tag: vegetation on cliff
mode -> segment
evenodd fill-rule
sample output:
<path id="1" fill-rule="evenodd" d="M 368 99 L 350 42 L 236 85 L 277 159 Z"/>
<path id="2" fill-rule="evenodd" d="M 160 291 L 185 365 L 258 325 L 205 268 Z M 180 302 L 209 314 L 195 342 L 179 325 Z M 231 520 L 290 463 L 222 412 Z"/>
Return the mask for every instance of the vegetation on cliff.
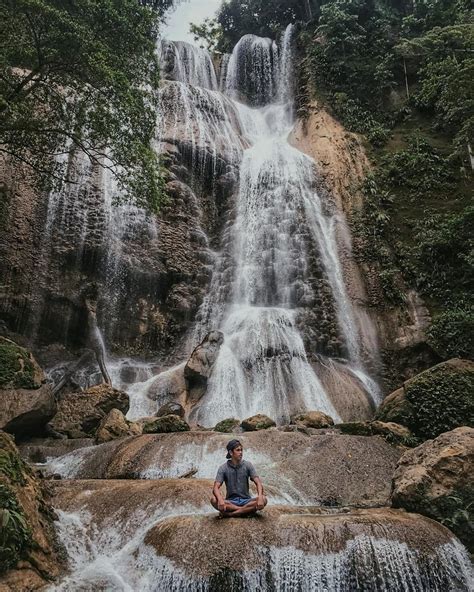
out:
<path id="1" fill-rule="evenodd" d="M 162 200 L 163 186 L 162 171 L 157 157 L 151 146 L 155 131 L 159 69 L 155 50 L 158 17 L 171 4 L 171 0 L 79 0 L 73 3 L 54 0 L 6 0 L 0 7 L 0 35 L 2 39 L 0 90 L 0 153 L 12 159 L 15 165 L 25 165 L 34 172 L 34 177 L 41 188 L 50 188 L 68 180 L 67 154 L 79 150 L 85 152 L 93 162 L 111 170 L 123 194 L 155 207 Z"/>

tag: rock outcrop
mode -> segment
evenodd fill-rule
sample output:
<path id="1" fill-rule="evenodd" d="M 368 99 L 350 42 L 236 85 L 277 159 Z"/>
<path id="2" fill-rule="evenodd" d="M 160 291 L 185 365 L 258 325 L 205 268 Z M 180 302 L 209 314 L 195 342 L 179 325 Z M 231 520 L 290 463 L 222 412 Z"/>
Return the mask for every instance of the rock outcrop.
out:
<path id="1" fill-rule="evenodd" d="M 474 362 L 467 360 L 453 359 L 436 365 L 404 383 L 403 387 L 390 395 L 383 401 L 376 414 L 376 419 L 387 422 L 395 422 L 406 426 L 417 436 L 423 439 L 435 437 L 442 433 L 463 425 L 474 427 Z"/>
<path id="2" fill-rule="evenodd" d="M 266 430 L 239 434 L 244 450 L 244 457 L 254 463 L 272 503 L 290 500 L 294 503 L 334 506 L 352 505 L 366 507 L 389 504 L 392 475 L 403 450 L 390 445 L 379 437 L 347 436 L 336 433 L 307 436 L 297 432 L 291 433 L 274 430 Z M 219 465 L 224 462 L 229 434 L 191 431 L 184 433 L 146 435 L 75 451 L 50 463 L 50 471 L 71 478 L 124 479 L 177 477 L 197 468 L 196 477 L 214 480 Z"/>
<path id="3" fill-rule="evenodd" d="M 160 407 L 157 413 L 156 412 L 156 417 L 160 417 L 168 415 L 176 415 L 180 417 L 180 418 L 184 418 L 185 414 L 184 408 L 178 403 L 174 402 L 170 402 Z"/>
<path id="4" fill-rule="evenodd" d="M 393 477 L 393 490 L 392 499 L 394 507 L 403 507 L 410 511 L 422 513 L 435 519 L 450 527 L 473 552 L 474 548 L 474 486 L 473 482 L 474 468 L 474 428 L 462 427 L 441 435 L 404 454 L 400 460 Z"/>
<path id="5" fill-rule="evenodd" d="M 142 428 L 138 423 L 128 421 L 119 409 L 113 408 L 101 421 L 96 432 L 95 439 L 97 443 L 104 443 L 115 439 L 129 436 L 140 435 L 142 432 Z"/>
<path id="6" fill-rule="evenodd" d="M 199 479 L 183 480 L 163 479 L 159 481 L 82 481 L 54 483 L 54 502 L 65 518 L 81 511 L 77 531 L 62 530 L 65 539 L 74 541 L 74 557 L 86 557 L 90 543 L 96 551 L 95 560 L 107 556 L 107 576 L 138 590 L 144 586 L 154 589 L 175 590 L 197 587 L 203 590 L 293 590 L 295 581 L 308 583 L 309 589 L 352 590 L 355 582 L 360 590 L 376 590 L 379 582 L 396 582 L 401 590 L 408 590 L 414 581 L 418 590 L 440 591 L 454 589 L 464 592 L 469 590 L 469 559 L 448 529 L 424 517 L 386 508 L 337 512 L 320 508 L 269 506 L 257 517 L 244 520 L 220 520 L 210 507 L 208 498 L 212 482 Z M 94 574 L 85 573 L 81 561 L 74 561 L 71 572 L 64 581 L 65 589 L 74 589 L 80 581 L 85 589 L 93 583 Z M 115 538 L 109 539 L 100 536 L 109 528 L 114 528 Z M 176 511 L 184 505 L 192 514 Z M 121 529 L 116 529 L 117 516 L 121 517 Z M 146 523 L 141 517 L 147 515 Z"/>
<path id="7" fill-rule="evenodd" d="M 168 414 L 169 415 L 164 415 L 150 421 L 146 421 L 143 426 L 143 434 L 163 433 L 184 432 L 191 430 L 188 423 L 178 415 Z"/>
<path id="8" fill-rule="evenodd" d="M 43 588 L 48 581 L 55 578 L 59 575 L 62 561 L 53 525 L 54 513 L 47 500 L 40 483 L 31 470 L 21 459 L 12 439 L 6 434 L 0 431 L 0 522 L 1 526 L 0 547 L 0 591 L 5 592 L 29 592 Z"/>
<path id="9" fill-rule="evenodd" d="M 240 425 L 240 420 L 233 418 L 227 418 L 218 423 L 214 428 L 214 431 L 224 433 L 230 433 L 237 429 Z"/>
<path id="10" fill-rule="evenodd" d="M 52 391 L 51 385 L 46 383 L 45 375 L 30 352 L 8 339 L 0 336 L 0 429 L 21 437 L 30 437 L 42 432 L 45 426 L 56 412 L 56 403 Z"/>
<path id="11" fill-rule="evenodd" d="M 276 425 L 275 421 L 263 414 L 257 414 L 255 415 L 243 420 L 240 425 L 243 430 L 249 432 L 269 429 L 269 428 L 277 426 Z"/>
<path id="12" fill-rule="evenodd" d="M 52 429 L 71 438 L 82 438 L 88 435 L 94 435 L 100 423 L 112 409 L 118 409 L 125 415 L 129 408 L 129 398 L 127 394 L 108 385 L 103 384 L 91 388 L 85 391 L 70 393 L 63 396 L 58 404 L 58 411 L 50 423 Z"/>
<path id="13" fill-rule="evenodd" d="M 193 404 L 200 400 L 206 391 L 207 383 L 219 353 L 220 347 L 224 340 L 223 332 L 215 331 L 211 331 L 195 349 L 192 353 L 184 369 L 184 374 L 188 387 L 188 398 L 190 403 Z"/>
<path id="14" fill-rule="evenodd" d="M 323 428 L 330 427 L 334 425 L 333 419 L 329 416 L 319 411 L 309 411 L 299 414 L 293 415 L 291 418 L 291 423 L 303 426 L 309 428 Z"/>

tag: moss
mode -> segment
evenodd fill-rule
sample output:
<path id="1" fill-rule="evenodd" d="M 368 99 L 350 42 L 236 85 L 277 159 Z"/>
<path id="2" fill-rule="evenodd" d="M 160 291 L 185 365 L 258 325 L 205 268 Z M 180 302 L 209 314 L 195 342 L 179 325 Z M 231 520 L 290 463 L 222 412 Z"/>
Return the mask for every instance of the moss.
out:
<path id="1" fill-rule="evenodd" d="M 32 534 L 22 510 L 12 489 L 4 483 L 0 482 L 0 574 L 5 572 L 16 565 L 18 561 L 26 556 L 28 552 L 33 546 Z"/>
<path id="2" fill-rule="evenodd" d="M 434 320 L 428 331 L 428 343 L 440 357 L 446 359 L 454 357 L 461 357 L 468 358 L 474 356 L 474 310 L 464 309 L 446 310 L 437 317 Z"/>
<path id="3" fill-rule="evenodd" d="M 373 436 L 373 432 L 371 427 L 369 423 L 361 422 L 350 422 L 346 423 L 343 423 L 336 426 L 343 434 L 348 435 Z"/>
<path id="4" fill-rule="evenodd" d="M 35 382 L 35 369 L 30 355 L 28 351 L 7 339 L 0 337 L 0 388 L 15 388 L 34 389 L 41 386 Z"/>
<path id="5" fill-rule="evenodd" d="M 382 406 L 377 409 L 375 416 L 376 421 L 389 422 L 397 423 L 412 429 L 415 423 L 415 410 L 413 406 L 404 396 L 401 396 L 391 402 L 384 402 Z"/>
<path id="6" fill-rule="evenodd" d="M 189 431 L 190 429 L 189 425 L 177 415 L 167 415 L 146 423 L 143 428 L 143 433 L 168 433 Z"/>
<path id="7" fill-rule="evenodd" d="M 474 370 L 467 368 L 463 369 L 451 368 L 444 364 L 423 373 L 408 383 L 405 389 L 405 395 L 408 402 L 413 406 L 414 414 L 414 421 L 412 426 L 408 426 L 418 435 L 426 439 L 435 437 L 442 433 L 460 426 L 474 426 Z"/>
<path id="8" fill-rule="evenodd" d="M 336 426 L 343 434 L 348 435 L 371 436 L 377 435 L 381 437 L 388 443 L 396 446 L 415 447 L 420 444 L 420 440 L 413 435 L 399 435 L 387 429 L 377 429 L 374 424 L 367 422 L 349 422 L 347 423 L 343 423 Z"/>
<path id="9" fill-rule="evenodd" d="M 238 427 L 240 423 L 239 420 L 233 418 L 229 418 L 224 420 L 223 420 L 216 425 L 214 429 L 214 431 L 220 432 L 223 433 L 230 433 L 237 427 Z"/>

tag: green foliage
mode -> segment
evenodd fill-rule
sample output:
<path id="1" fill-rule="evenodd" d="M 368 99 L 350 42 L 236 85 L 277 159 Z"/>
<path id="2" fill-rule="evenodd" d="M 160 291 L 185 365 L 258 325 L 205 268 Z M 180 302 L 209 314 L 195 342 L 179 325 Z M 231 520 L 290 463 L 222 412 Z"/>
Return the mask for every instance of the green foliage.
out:
<path id="1" fill-rule="evenodd" d="M 452 530 L 466 545 L 470 552 L 474 552 L 474 488 L 470 487 L 466 487 L 455 491 L 453 494 L 437 498 L 430 509 L 430 515 Z"/>
<path id="2" fill-rule="evenodd" d="M 308 21 L 318 14 L 319 0 L 274 0 L 270 2 L 266 0 L 224 0 L 215 20 L 222 31 L 222 36 L 219 46 L 219 51 L 230 51 L 244 34 L 254 34 L 262 36 L 274 37 L 290 23 L 297 21 Z"/>
<path id="3" fill-rule="evenodd" d="M 0 477 L 8 478 L 9 481 L 14 484 L 23 485 L 26 483 L 25 477 L 25 473 L 29 470 L 17 453 L 0 448 Z"/>
<path id="4" fill-rule="evenodd" d="M 447 310 L 435 318 L 428 332 L 428 342 L 440 357 L 447 359 L 455 357 L 466 358 L 470 358 L 474 357 L 474 314 L 472 309 L 457 308 Z"/>
<path id="5" fill-rule="evenodd" d="M 19 560 L 25 556 L 33 544 L 31 532 L 21 508 L 12 489 L 0 481 L 0 574 L 4 573 L 16 565 Z"/>
<path id="6" fill-rule="evenodd" d="M 16 388 L 33 389 L 39 386 L 35 381 L 34 374 L 34 367 L 27 350 L 18 346 L 14 343 L 0 337 L 0 388 Z"/>
<path id="7" fill-rule="evenodd" d="M 75 2 L 63 2 L 59 0 L 8 0 L 0 6 L 0 35 L 2 39 L 0 91 L 0 134 L 2 138 L 1 152 L 32 169 L 40 187 L 48 189 L 68 180 L 65 159 L 60 156 L 81 149 L 94 162 L 111 170 L 123 195 L 155 207 L 160 201 L 163 189 L 162 173 L 156 156 L 150 148 L 155 129 L 159 74 L 155 48 L 157 32 L 157 15 L 147 4 L 161 11 L 171 2 L 139 2 L 135 0 L 79 0 Z"/>
<path id="8" fill-rule="evenodd" d="M 445 305 L 449 303 L 455 305 L 465 297 L 469 301 L 473 286 L 474 241 L 471 230 L 474 226 L 474 206 L 469 206 L 459 213 L 445 214 L 435 214 L 423 220 L 417 224 L 413 251 L 415 280 L 418 288 L 424 293 L 444 300 Z"/>
<path id="9" fill-rule="evenodd" d="M 452 369 L 442 366 L 430 370 L 423 373 L 405 386 L 405 397 L 414 408 L 414 425 L 409 427 L 418 435 L 426 439 L 435 437 L 445 432 L 460 426 L 469 426 L 474 427 L 474 372 L 470 370 L 460 370 Z"/>
<path id="10" fill-rule="evenodd" d="M 200 24 L 191 23 L 190 28 L 190 33 L 194 35 L 194 40 L 199 43 L 201 48 L 206 48 L 211 52 L 216 52 L 224 43 L 224 32 L 219 22 L 215 19 L 207 18 Z"/>

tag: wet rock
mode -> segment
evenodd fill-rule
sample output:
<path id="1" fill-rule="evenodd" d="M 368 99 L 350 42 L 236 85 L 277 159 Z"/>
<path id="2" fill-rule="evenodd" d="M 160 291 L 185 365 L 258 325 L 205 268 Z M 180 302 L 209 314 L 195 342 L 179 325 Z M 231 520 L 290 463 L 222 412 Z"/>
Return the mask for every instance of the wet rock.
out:
<path id="1" fill-rule="evenodd" d="M 274 590 L 276 582 L 289 581 L 323 583 L 330 590 L 353 590 L 355 581 L 361 590 L 376 590 L 379 582 L 398 582 L 400 590 L 408 590 L 415 580 L 421 590 L 469 590 L 469 559 L 447 528 L 423 517 L 387 508 L 336 512 L 322 508 L 269 506 L 257 517 L 243 520 L 218 520 L 217 513 L 203 514 L 201 509 L 208 506 L 212 482 L 201 479 L 164 479 L 130 481 L 99 480 L 52 483 L 55 507 L 67 513 L 74 513 L 81 522 L 70 551 L 71 555 L 91 543 L 114 565 L 112 574 L 103 572 L 104 585 L 112 588 L 117 579 L 137 590 L 145 585 L 157 590 L 201 588 L 207 590 Z M 96 585 L 81 562 L 63 583 L 64 589 L 92 588 Z M 112 528 L 116 536 L 111 544 L 102 534 Z M 124 543 L 130 545 L 126 563 L 121 555 Z M 151 517 L 146 521 L 136 519 L 144 515 Z M 115 528 L 120 515 L 120 530 Z M 140 584 L 135 578 L 138 571 Z"/>
<path id="2" fill-rule="evenodd" d="M 35 438 L 18 444 L 18 448 L 22 457 L 32 463 L 45 463 L 47 459 L 54 458 L 65 455 L 75 450 L 86 447 L 90 447 L 94 445 L 94 439 L 90 438 L 76 439 L 69 439 L 65 438 L 60 440 L 51 438 Z"/>
<path id="3" fill-rule="evenodd" d="M 30 352 L 8 339 L 0 336 L 0 428 L 19 437 L 32 436 L 42 432 L 45 426 L 56 412 L 56 404 L 50 384 L 45 384 L 46 380 L 45 375 Z"/>
<path id="4" fill-rule="evenodd" d="M 463 425 L 474 426 L 474 362 L 467 360 L 453 359 L 437 365 L 425 371 L 404 383 L 403 387 L 388 396 L 377 411 L 376 418 L 381 421 L 390 421 L 407 426 L 417 436 L 424 439 L 435 437 L 444 432 Z"/>
<path id="5" fill-rule="evenodd" d="M 206 391 L 207 386 L 207 382 L 210 376 L 221 346 L 224 340 L 223 332 L 213 331 L 206 336 L 202 342 L 192 353 L 184 369 L 184 376 L 188 385 L 188 398 L 191 403 L 195 403 L 202 398 Z"/>
<path id="6" fill-rule="evenodd" d="M 140 435 L 142 432 L 142 428 L 138 423 L 128 421 L 119 409 L 112 409 L 102 420 L 98 426 L 95 438 L 97 443 L 104 443 L 119 438 L 136 435 Z"/>
<path id="7" fill-rule="evenodd" d="M 270 418 L 263 414 L 257 414 L 257 415 L 250 417 L 246 419 L 241 422 L 241 426 L 244 431 L 254 431 L 265 430 L 272 427 L 276 427 L 276 423 Z"/>
<path id="8" fill-rule="evenodd" d="M 127 394 L 108 385 L 102 384 L 82 392 L 70 393 L 62 397 L 58 404 L 58 412 L 50 423 L 51 427 L 57 432 L 65 434 L 72 438 L 83 437 L 94 434 L 103 418 L 113 409 L 117 409 L 126 414 L 129 408 L 129 398 Z"/>
<path id="9" fill-rule="evenodd" d="M 220 421 L 214 428 L 214 431 L 224 433 L 232 433 L 235 429 L 239 427 L 240 423 L 239 419 L 231 418 Z"/>
<path id="10" fill-rule="evenodd" d="M 161 372 L 151 384 L 147 392 L 147 396 L 151 399 L 160 402 L 168 402 L 171 400 L 175 401 L 186 398 L 187 387 L 184 375 L 184 368 L 185 364 L 184 363 L 176 367 Z"/>
<path id="11" fill-rule="evenodd" d="M 322 412 L 316 411 L 309 411 L 307 412 L 298 414 L 291 416 L 291 424 L 297 424 L 302 425 L 308 428 L 326 428 L 335 424 L 332 418 Z"/>
<path id="12" fill-rule="evenodd" d="M 391 492 L 391 479 L 397 463 L 403 452 L 400 448 L 392 446 L 379 437 L 348 436 L 335 433 L 308 436 L 298 432 L 290 433 L 274 430 L 240 433 L 239 438 L 244 448 L 244 457 L 254 463 L 268 493 L 273 500 L 287 499 L 285 489 L 291 482 L 291 497 L 306 504 L 338 506 L 355 505 L 364 507 L 388 504 Z M 214 480 L 219 465 L 224 462 L 229 435 L 212 432 L 189 431 L 178 433 L 147 435 L 107 443 L 83 451 L 79 450 L 59 459 L 53 470 L 66 477 L 104 479 L 131 479 L 140 477 L 159 478 L 178 476 L 193 468 L 198 468 L 198 477 Z M 187 452 L 183 458 L 183 447 Z"/>
<path id="13" fill-rule="evenodd" d="M 156 417 L 160 417 L 168 415 L 174 415 L 184 419 L 185 414 L 185 410 L 179 403 L 173 402 L 169 402 L 159 408 L 158 412 L 156 413 Z"/>
<path id="14" fill-rule="evenodd" d="M 183 432 L 190 430 L 189 424 L 177 415 L 166 415 L 144 424 L 143 429 L 143 434 L 160 433 Z"/>
<path id="15" fill-rule="evenodd" d="M 42 490 L 40 483 L 31 470 L 21 459 L 19 453 L 12 440 L 7 434 L 0 432 L 0 517 L 2 521 L 0 553 L 0 590 L 7 592 L 25 592 L 38 589 L 50 579 L 54 579 L 59 575 L 61 564 L 53 523 L 54 514 Z M 8 516 L 8 521 L 3 520 Z"/>
<path id="16" fill-rule="evenodd" d="M 427 441 L 418 447 L 408 451 L 400 459 L 393 477 L 393 487 L 392 502 L 395 507 L 402 507 L 410 511 L 422 513 L 443 523 L 451 528 L 473 553 L 474 549 L 474 487 L 472 477 L 474 473 L 474 428 L 461 427 L 452 431 L 442 434 L 435 439 Z"/>

